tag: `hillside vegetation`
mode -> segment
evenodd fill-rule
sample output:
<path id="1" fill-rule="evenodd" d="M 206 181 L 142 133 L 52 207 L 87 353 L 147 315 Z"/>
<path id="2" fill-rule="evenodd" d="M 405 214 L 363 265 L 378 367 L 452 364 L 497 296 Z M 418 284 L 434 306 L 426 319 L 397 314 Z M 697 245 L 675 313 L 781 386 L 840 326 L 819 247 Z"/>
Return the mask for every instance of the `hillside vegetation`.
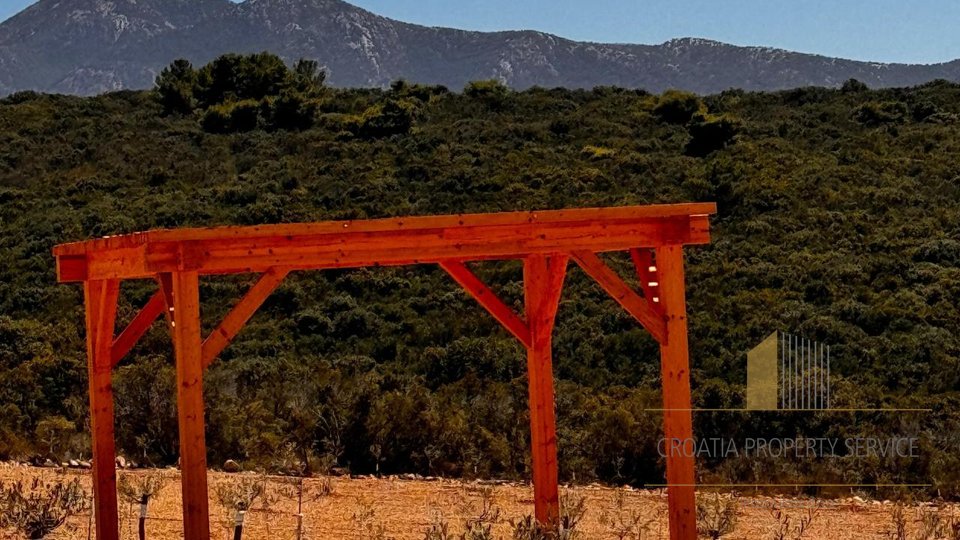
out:
<path id="1" fill-rule="evenodd" d="M 687 250 L 691 362 L 696 407 L 743 407 L 747 351 L 777 329 L 832 345 L 834 407 L 932 407 L 933 413 L 695 413 L 695 432 L 701 437 L 920 436 L 922 457 L 909 459 L 734 459 L 701 461 L 702 480 L 720 482 L 932 484 L 929 494 L 960 497 L 960 85 L 939 82 L 915 88 L 872 91 L 852 80 L 840 90 L 806 88 L 776 93 L 728 92 L 703 98 L 678 92 L 656 95 L 614 88 L 509 90 L 493 82 L 474 82 L 461 92 L 400 82 L 385 90 L 330 90 L 309 61 L 290 69 L 270 55 L 222 58 L 202 69 L 175 63 L 158 80 L 160 92 L 123 92 L 88 98 L 19 93 L 0 101 L 0 458 L 88 456 L 82 290 L 57 284 L 50 248 L 58 243 L 154 228 L 716 200 L 713 244 Z M 525 362 L 522 348 L 437 267 L 308 272 L 290 276 L 205 376 L 210 463 L 236 458 L 248 467 L 289 468 L 305 460 L 315 469 L 339 465 L 357 473 L 404 472 L 453 476 L 523 477 L 529 474 Z M 561 477 L 572 481 L 662 483 L 659 408 L 659 352 L 652 338 L 581 272 L 571 266 L 559 313 L 554 345 Z M 118 449 L 138 463 L 166 465 L 178 460 L 171 345 L 159 323 L 115 372 Z M 256 277 L 242 276 L 202 281 L 204 327 L 211 328 Z M 474 269 L 518 309 L 522 305 L 521 266 L 515 262 L 477 264 Z M 125 324 L 154 291 L 152 282 L 124 285 L 119 321 Z"/>

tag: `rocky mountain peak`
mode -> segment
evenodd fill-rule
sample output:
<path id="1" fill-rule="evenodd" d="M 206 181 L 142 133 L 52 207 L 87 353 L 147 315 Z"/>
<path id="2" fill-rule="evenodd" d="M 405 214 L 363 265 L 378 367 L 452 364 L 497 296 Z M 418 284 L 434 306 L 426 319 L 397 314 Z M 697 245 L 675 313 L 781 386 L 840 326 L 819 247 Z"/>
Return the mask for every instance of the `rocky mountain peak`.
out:
<path id="1" fill-rule="evenodd" d="M 927 66 L 893 65 L 850 61 L 760 47 L 738 47 L 700 38 L 678 38 L 659 45 L 580 43 L 539 32 L 472 32 L 414 25 L 379 16 L 341 0 L 246 0 L 238 5 L 228 0 L 41 0 L 0 25 L 0 95 L 23 89 L 88 94 L 124 88 L 150 88 L 158 71 L 181 56 L 199 65 L 227 52 L 271 51 L 292 62 L 300 58 L 316 59 L 328 69 L 330 83 L 345 86 L 384 86 L 399 78 L 460 88 L 471 80 L 497 78 L 514 87 L 545 86 L 585 87 L 614 85 L 658 91 L 673 87 L 707 94 L 734 87 L 761 91 L 812 85 L 836 86 L 853 77 L 873 86 L 907 86 L 935 79 L 960 80 L 960 62 Z"/>

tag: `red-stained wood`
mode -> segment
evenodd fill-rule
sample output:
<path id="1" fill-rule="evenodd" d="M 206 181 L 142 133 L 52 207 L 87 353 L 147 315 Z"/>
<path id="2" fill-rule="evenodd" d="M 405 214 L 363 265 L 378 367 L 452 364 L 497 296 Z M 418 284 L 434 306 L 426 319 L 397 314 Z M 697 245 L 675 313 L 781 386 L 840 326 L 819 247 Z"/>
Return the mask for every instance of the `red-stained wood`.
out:
<path id="1" fill-rule="evenodd" d="M 442 261 L 440 265 L 463 289 L 481 304 L 485 309 L 526 347 L 530 347 L 530 330 L 526 322 L 522 319 L 508 306 L 472 272 L 462 262 L 452 261 Z"/>
<path id="2" fill-rule="evenodd" d="M 526 314 L 530 332 L 530 344 L 527 348 L 529 399 L 535 511 L 536 520 L 542 524 L 556 524 L 559 517 L 558 475 L 554 387 L 552 365 L 552 333 L 566 270 L 568 258 L 564 255 L 545 256 L 535 255 L 524 260 L 524 282 Z"/>
<path id="3" fill-rule="evenodd" d="M 117 514 L 110 370 L 136 343 L 160 312 L 164 313 L 175 344 L 185 540 L 209 540 L 202 370 L 226 347 L 289 271 L 299 270 L 438 263 L 527 348 L 533 469 L 537 521 L 551 523 L 559 517 L 555 412 L 551 349 L 551 337 L 569 255 L 661 343 L 664 401 L 664 429 L 667 440 L 690 440 L 692 434 L 682 245 L 709 243 L 709 215 L 717 212 L 714 203 L 631 207 L 395 218 L 375 220 L 153 231 L 62 245 L 54 248 L 60 282 L 84 281 L 87 307 L 88 351 L 98 540 L 117 538 Z M 199 274 L 264 273 L 205 342 L 200 337 Z M 696 537 L 693 457 L 671 454 L 667 459 L 671 539 L 692 540 Z M 524 259 L 525 320 L 512 311 L 466 267 L 466 261 Z M 113 336 L 120 279 L 156 278 L 161 288 L 115 341 Z M 601 260 L 597 253 L 630 250 L 645 295 L 641 297 Z M 657 271 L 651 272 L 651 249 L 655 250 Z"/>
<path id="4" fill-rule="evenodd" d="M 634 291 L 607 265 L 594 253 L 583 251 L 571 253 L 572 257 L 583 270 L 589 275 L 625 309 L 641 323 L 659 343 L 664 343 L 666 339 L 666 323 L 663 317 L 653 308 L 649 302 Z"/>
<path id="5" fill-rule="evenodd" d="M 203 369 L 201 351 L 201 337 L 198 275 L 195 271 L 172 274 L 173 316 L 173 332 L 176 362 L 181 480 L 183 503 L 183 519 L 185 540 L 209 540 L 209 522 L 203 391 Z"/>
<path id="6" fill-rule="evenodd" d="M 171 273 L 161 273 L 156 276 L 156 280 L 165 305 L 164 317 L 167 323 L 171 336 L 173 335 L 174 321 L 173 280 Z"/>
<path id="7" fill-rule="evenodd" d="M 665 220 L 678 217 L 705 216 L 716 213 L 716 205 L 712 203 L 683 203 L 674 204 L 513 212 L 402 217 L 362 220 L 333 221 L 310 223 L 249 226 L 245 227 L 231 226 L 202 228 L 157 230 L 102 238 L 57 246 L 54 251 L 55 255 L 76 255 L 99 250 L 133 248 L 155 242 L 174 242 L 208 240 L 245 239 L 267 237 L 286 238 L 310 236 L 335 236 L 347 233 L 375 233 L 399 231 L 411 232 L 428 229 L 454 229 L 467 230 L 477 227 L 515 226 L 525 224 L 555 226 L 573 223 L 612 223 L 620 221 Z"/>
<path id="8" fill-rule="evenodd" d="M 148 301 L 129 324 L 113 342 L 112 351 L 112 366 L 116 366 L 129 352 L 157 319 L 166 309 L 166 305 L 162 291 L 157 291 Z"/>
<path id="9" fill-rule="evenodd" d="M 93 458 L 93 486 L 95 505 L 94 509 L 97 540 L 119 540 L 119 529 L 115 464 L 114 403 L 111 380 L 112 359 L 111 354 L 119 290 L 119 281 L 89 281 L 84 284 L 86 319 L 89 399 L 90 403 L 91 439 Z"/>
<path id="10" fill-rule="evenodd" d="M 255 283 L 247 293 L 202 343 L 202 356 L 204 368 L 208 367 L 215 359 L 229 344 L 267 298 L 280 284 L 288 274 L 287 270 L 271 268 Z"/>
<path id="11" fill-rule="evenodd" d="M 635 248 L 630 250 L 631 259 L 633 263 L 645 298 L 653 309 L 663 317 L 663 308 L 660 302 L 659 279 L 659 272 L 651 269 L 655 267 L 652 249 L 639 249 Z"/>
<path id="12" fill-rule="evenodd" d="M 661 344 L 662 385 L 664 409 L 664 434 L 667 450 L 666 467 L 669 521 L 672 540 L 696 540 L 695 463 L 691 446 L 693 439 L 686 308 L 685 295 L 683 254 L 681 246 L 668 246 L 657 249 L 656 258 L 661 281 L 662 302 L 667 321 L 667 340 Z"/>
<path id="13" fill-rule="evenodd" d="M 194 270 L 204 274 L 263 272 L 270 268 L 313 269 L 436 263 L 446 260 L 474 260 L 522 258 L 530 254 L 545 254 L 583 250 L 597 252 L 673 244 L 696 244 L 709 242 L 709 215 L 714 205 L 666 205 L 662 206 L 570 210 L 459 216 L 439 216 L 344 222 L 154 231 L 56 246 L 54 254 L 72 269 L 59 275 L 62 281 L 111 278 L 130 279 L 151 277 L 155 274 Z"/>

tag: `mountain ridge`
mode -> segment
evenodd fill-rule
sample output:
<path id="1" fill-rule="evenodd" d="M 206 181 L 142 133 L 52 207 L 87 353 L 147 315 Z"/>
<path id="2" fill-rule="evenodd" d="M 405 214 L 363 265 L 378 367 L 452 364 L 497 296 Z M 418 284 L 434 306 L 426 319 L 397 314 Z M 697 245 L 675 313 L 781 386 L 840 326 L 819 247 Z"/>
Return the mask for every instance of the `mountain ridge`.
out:
<path id="1" fill-rule="evenodd" d="M 0 95 L 25 90 L 87 95 L 121 89 L 150 87 L 158 71 L 180 56 L 199 65 L 227 52 L 271 51 L 292 62 L 302 57 L 316 59 L 327 69 L 331 85 L 382 87 L 399 78 L 458 89 L 471 80 L 497 79 L 515 88 L 562 86 L 580 88 L 609 85 L 660 91 L 671 87 L 711 94 L 733 87 L 749 90 L 778 90 L 801 86 L 838 86 L 853 77 L 873 87 L 910 86 L 938 79 L 960 81 L 960 60 L 935 64 L 903 64 L 855 61 L 762 46 L 738 46 L 702 38 L 678 38 L 654 45 L 575 41 L 533 29 L 484 32 L 412 24 L 384 17 L 340 0 L 246 0 L 241 3 L 217 0 L 41 0 L 0 24 Z"/>

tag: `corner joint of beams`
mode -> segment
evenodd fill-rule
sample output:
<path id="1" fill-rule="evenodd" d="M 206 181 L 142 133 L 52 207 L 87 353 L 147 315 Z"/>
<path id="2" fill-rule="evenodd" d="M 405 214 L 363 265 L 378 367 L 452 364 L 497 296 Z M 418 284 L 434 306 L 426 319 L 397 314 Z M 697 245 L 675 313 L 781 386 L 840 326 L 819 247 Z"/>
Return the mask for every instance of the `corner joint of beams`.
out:
<path id="1" fill-rule="evenodd" d="M 488 287 L 460 261 L 442 261 L 438 264 L 471 296 L 526 347 L 530 348 L 531 340 L 531 332 L 528 324 L 509 307 Z"/>
<path id="2" fill-rule="evenodd" d="M 668 336 L 667 331 L 666 317 L 656 309 L 648 301 L 633 290 L 605 263 L 595 253 L 588 251 L 575 251 L 570 254 L 578 265 L 627 311 L 662 345 L 666 344 Z"/>

